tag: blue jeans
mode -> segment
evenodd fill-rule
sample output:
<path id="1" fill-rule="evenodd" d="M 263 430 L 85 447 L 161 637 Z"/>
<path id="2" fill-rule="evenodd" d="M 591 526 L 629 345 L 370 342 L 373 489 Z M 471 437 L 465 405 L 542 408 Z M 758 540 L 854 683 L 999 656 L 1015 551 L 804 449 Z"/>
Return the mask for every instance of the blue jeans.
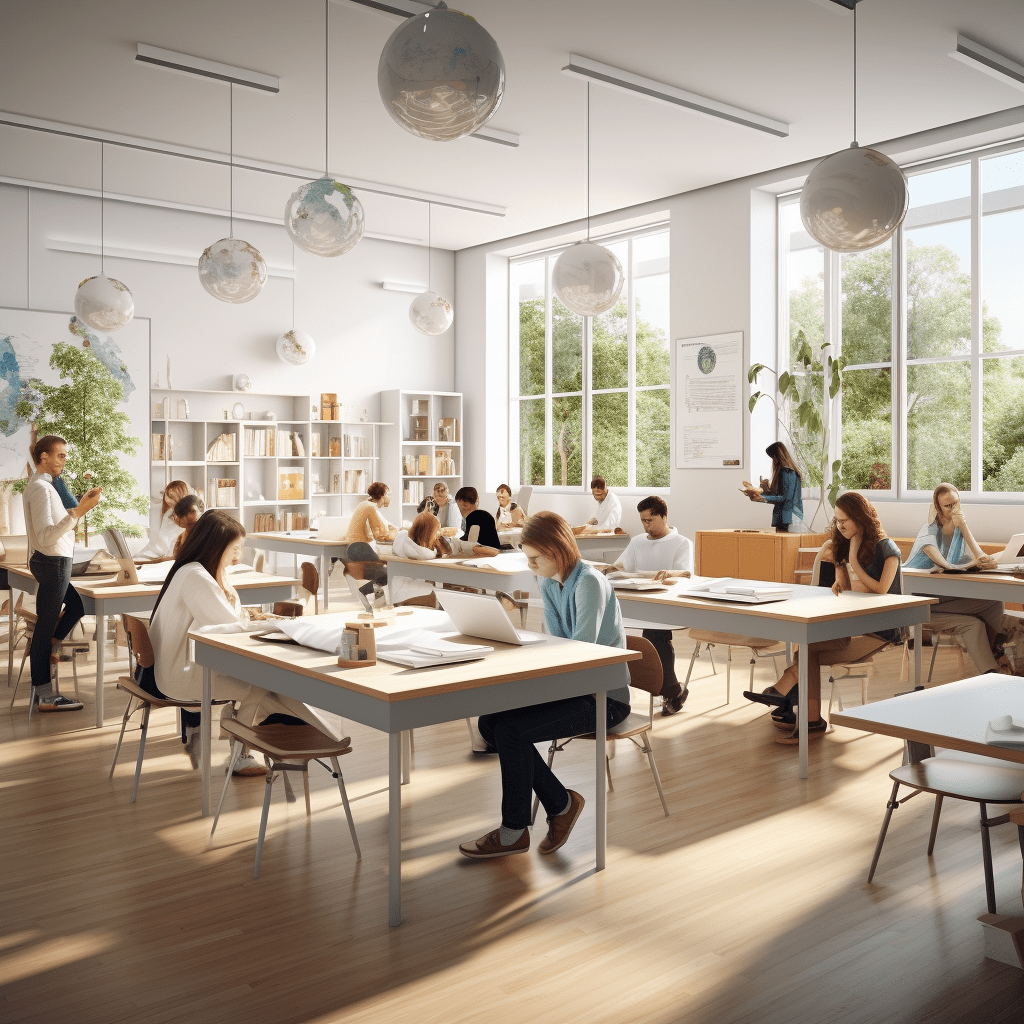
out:
<path id="1" fill-rule="evenodd" d="M 51 681 L 49 660 L 52 649 L 51 639 L 64 640 L 85 613 L 80 595 L 70 583 L 72 564 L 71 557 L 47 556 L 35 551 L 29 563 L 29 568 L 37 582 L 36 605 L 37 621 L 30 650 L 30 666 L 32 686 L 46 685 Z"/>
<path id="2" fill-rule="evenodd" d="M 530 825 L 532 791 L 536 793 L 548 817 L 560 814 L 568 802 L 568 793 L 533 745 L 541 741 L 567 738 L 596 731 L 596 699 L 592 694 L 548 703 L 481 716 L 478 725 L 483 738 L 498 751 L 502 781 L 502 825 L 511 829 L 523 829 Z M 608 699 L 607 723 L 610 728 L 624 720 L 631 711 L 627 705 Z"/>

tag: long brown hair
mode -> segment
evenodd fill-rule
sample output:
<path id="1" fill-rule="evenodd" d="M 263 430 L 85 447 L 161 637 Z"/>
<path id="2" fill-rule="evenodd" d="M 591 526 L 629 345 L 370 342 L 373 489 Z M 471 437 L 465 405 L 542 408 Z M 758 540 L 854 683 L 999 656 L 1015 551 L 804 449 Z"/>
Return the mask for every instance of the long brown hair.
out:
<path id="1" fill-rule="evenodd" d="M 861 538 L 858 553 L 858 562 L 865 567 L 873 561 L 878 543 L 887 537 L 873 505 L 859 493 L 850 491 L 843 494 L 837 499 L 835 508 L 842 511 L 861 527 Z M 837 565 L 847 563 L 849 559 L 850 541 L 841 534 L 833 521 L 831 538 L 833 550 L 833 560 Z"/>
<path id="2" fill-rule="evenodd" d="M 161 518 L 170 509 L 182 498 L 192 493 L 192 489 L 187 482 L 180 480 L 174 480 L 167 484 L 162 493 Z"/>
<path id="3" fill-rule="evenodd" d="M 580 560 L 580 552 L 571 528 L 562 517 L 551 511 L 539 511 L 529 518 L 523 528 L 521 543 L 535 548 L 557 563 L 562 581 L 566 579 Z"/>
<path id="4" fill-rule="evenodd" d="M 770 493 L 778 493 L 781 482 L 781 476 L 783 469 L 790 469 L 796 473 L 798 477 L 802 482 L 802 473 L 794 458 L 784 443 L 779 440 L 766 447 L 766 452 L 773 460 L 773 469 L 770 487 Z"/>
<path id="5" fill-rule="evenodd" d="M 221 558 L 229 545 L 246 534 L 244 526 L 227 512 L 219 509 L 211 509 L 204 513 L 188 533 L 186 538 L 166 577 L 153 610 L 154 615 L 169 585 L 179 569 L 188 563 L 199 562 L 211 576 L 216 578 Z"/>
<path id="6" fill-rule="evenodd" d="M 416 516 L 408 532 L 409 539 L 414 543 L 424 548 L 432 549 L 440 555 L 440 548 L 438 543 L 441 527 L 438 519 L 432 512 L 424 511 Z"/>

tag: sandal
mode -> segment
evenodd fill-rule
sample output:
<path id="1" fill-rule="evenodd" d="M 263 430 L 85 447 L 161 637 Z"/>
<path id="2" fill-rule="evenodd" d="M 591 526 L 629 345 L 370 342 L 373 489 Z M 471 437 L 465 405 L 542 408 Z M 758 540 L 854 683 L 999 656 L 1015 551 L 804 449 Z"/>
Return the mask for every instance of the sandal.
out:
<path id="1" fill-rule="evenodd" d="M 824 719 L 821 718 L 808 724 L 808 739 L 817 736 L 822 736 L 828 731 L 828 724 Z M 799 745 L 798 727 L 792 727 L 790 731 L 775 738 L 775 742 L 782 745 Z"/>

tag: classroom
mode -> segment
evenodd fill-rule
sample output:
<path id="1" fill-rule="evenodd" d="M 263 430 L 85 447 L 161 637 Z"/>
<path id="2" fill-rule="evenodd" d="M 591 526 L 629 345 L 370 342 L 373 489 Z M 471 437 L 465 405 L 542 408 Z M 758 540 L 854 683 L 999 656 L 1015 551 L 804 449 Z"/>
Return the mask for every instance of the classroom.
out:
<path id="1" fill-rule="evenodd" d="M 2 0 L 0 8 L 0 657 L 8 658 L 0 724 L 0 1018 L 13 1024 L 326 1024 L 473 1019 L 611 1024 L 1009 1024 L 1024 1019 L 1024 8 L 1017 0 L 424 0 Z"/>

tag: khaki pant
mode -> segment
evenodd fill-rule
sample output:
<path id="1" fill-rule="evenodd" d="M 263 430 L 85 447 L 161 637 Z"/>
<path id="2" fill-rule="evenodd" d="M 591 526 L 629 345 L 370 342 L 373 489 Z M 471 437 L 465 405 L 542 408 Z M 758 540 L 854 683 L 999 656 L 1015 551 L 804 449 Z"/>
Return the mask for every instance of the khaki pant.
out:
<path id="1" fill-rule="evenodd" d="M 230 700 L 238 703 L 238 709 L 234 713 L 235 719 L 246 726 L 256 725 L 270 715 L 276 713 L 285 714 L 299 718 L 336 740 L 342 738 L 337 729 L 331 725 L 317 711 L 294 699 L 244 682 L 214 671 L 212 681 L 212 698 Z M 222 712 L 222 716 L 232 717 L 232 706 L 227 704 Z"/>
<path id="2" fill-rule="evenodd" d="M 808 720 L 812 722 L 821 717 L 820 667 L 857 662 L 886 646 L 888 642 L 874 635 L 869 634 L 812 643 L 806 649 L 808 682 Z M 776 686 L 780 693 L 786 694 L 799 681 L 799 651 L 794 656 L 794 664 L 786 669 Z"/>

